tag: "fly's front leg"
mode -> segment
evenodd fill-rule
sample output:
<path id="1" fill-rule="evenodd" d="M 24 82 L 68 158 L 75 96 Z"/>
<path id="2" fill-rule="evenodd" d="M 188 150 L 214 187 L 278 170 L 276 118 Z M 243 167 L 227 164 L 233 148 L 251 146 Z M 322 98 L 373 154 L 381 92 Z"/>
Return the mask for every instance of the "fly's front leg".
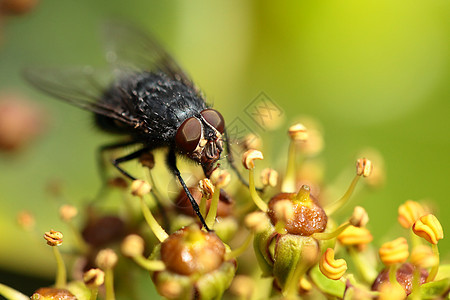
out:
<path id="1" fill-rule="evenodd" d="M 176 176 L 184 190 L 192 206 L 194 211 L 197 215 L 200 221 L 204 227 L 207 231 L 211 231 L 207 225 L 200 211 L 199 207 L 197 203 L 188 189 L 188 188 L 183 179 L 176 165 L 176 155 L 174 151 L 175 150 L 170 149 L 167 158 L 167 164 L 169 168 L 175 176 Z"/>

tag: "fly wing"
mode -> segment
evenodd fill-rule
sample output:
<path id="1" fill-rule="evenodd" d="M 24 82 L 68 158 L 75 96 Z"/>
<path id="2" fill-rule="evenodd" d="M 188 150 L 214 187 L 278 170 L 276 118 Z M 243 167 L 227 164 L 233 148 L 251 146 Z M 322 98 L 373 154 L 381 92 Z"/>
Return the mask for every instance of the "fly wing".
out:
<path id="1" fill-rule="evenodd" d="M 170 78 L 181 82 L 193 90 L 200 96 L 200 91 L 189 77 L 172 57 L 156 40 L 153 36 L 129 24 L 109 21 L 103 26 L 103 33 L 105 40 L 106 52 L 107 60 L 116 70 L 128 72 L 136 72 L 145 71 L 149 72 L 160 71 L 165 73 Z"/>
<path id="2" fill-rule="evenodd" d="M 47 68 L 28 68 L 24 70 L 24 76 L 26 80 L 38 89 L 46 93 L 86 110 L 112 118 L 134 127 L 139 123 L 127 114 L 123 107 L 112 102 L 105 101 L 102 97 L 107 89 L 113 81 L 113 72 L 101 72 L 90 67 L 80 67 L 78 68 L 57 69 Z"/>

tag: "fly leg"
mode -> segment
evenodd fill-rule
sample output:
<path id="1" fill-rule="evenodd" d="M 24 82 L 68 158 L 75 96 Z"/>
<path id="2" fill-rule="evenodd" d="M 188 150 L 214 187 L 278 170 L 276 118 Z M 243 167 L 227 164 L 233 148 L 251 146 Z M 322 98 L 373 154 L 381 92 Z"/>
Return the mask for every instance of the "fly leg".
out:
<path id="1" fill-rule="evenodd" d="M 197 203 L 188 189 L 188 188 L 183 179 L 176 165 L 176 155 L 174 151 L 175 150 L 170 149 L 167 158 L 167 164 L 169 168 L 172 172 L 177 178 L 182 186 L 192 206 L 200 221 L 204 227 L 207 231 L 211 231 L 207 225 L 200 211 L 199 207 Z"/>
<path id="2" fill-rule="evenodd" d="M 137 143 L 136 141 L 130 140 L 132 141 L 127 141 L 110 144 L 107 144 L 100 147 L 97 154 L 98 156 L 97 162 L 98 162 L 99 167 L 98 167 L 102 181 L 103 184 L 106 184 L 107 180 L 105 158 L 105 152 L 110 150 L 117 149 L 132 145 Z"/>
<path id="3" fill-rule="evenodd" d="M 128 161 L 135 159 L 139 157 L 144 153 L 148 152 L 150 149 L 146 147 L 131 153 L 125 156 L 117 158 L 112 160 L 112 164 L 125 176 L 134 181 L 136 178 L 120 167 L 119 164 Z"/>

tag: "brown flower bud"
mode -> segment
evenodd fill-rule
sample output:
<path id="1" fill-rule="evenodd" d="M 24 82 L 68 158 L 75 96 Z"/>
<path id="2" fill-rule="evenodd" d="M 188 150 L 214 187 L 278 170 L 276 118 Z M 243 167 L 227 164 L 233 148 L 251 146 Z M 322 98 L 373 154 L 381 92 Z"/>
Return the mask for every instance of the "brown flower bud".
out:
<path id="1" fill-rule="evenodd" d="M 360 206 L 356 206 L 350 219 L 349 220 L 350 224 L 356 227 L 363 227 L 368 223 L 369 219 L 368 215 L 364 208 Z"/>
<path id="2" fill-rule="evenodd" d="M 71 293 L 67 290 L 66 289 L 48 288 L 39 288 L 31 297 L 30 299 L 33 300 L 57 299 L 72 300 L 77 300 L 77 298 Z"/>
<path id="3" fill-rule="evenodd" d="M 116 253 L 111 249 L 104 249 L 100 251 L 99 251 L 96 257 L 96 263 L 100 268 L 104 270 L 111 269 L 116 265 L 118 258 Z"/>
<path id="4" fill-rule="evenodd" d="M 358 159 L 356 165 L 357 172 L 356 172 L 358 176 L 362 176 L 366 177 L 370 176 L 371 173 L 373 168 L 372 163 L 371 161 L 365 158 L 360 158 L 362 159 Z"/>
<path id="5" fill-rule="evenodd" d="M 199 189 L 205 199 L 210 199 L 214 193 L 215 189 L 214 185 L 213 184 L 210 179 L 206 178 L 200 180 L 198 185 Z"/>
<path id="6" fill-rule="evenodd" d="M 50 230 L 50 232 L 45 232 L 44 237 L 44 238 L 47 242 L 48 245 L 53 246 L 59 246 L 62 244 L 63 240 L 63 235 L 62 233 L 58 231 Z"/>
<path id="7" fill-rule="evenodd" d="M 229 172 L 225 170 L 223 170 L 216 168 L 212 173 L 210 177 L 210 179 L 214 186 L 218 187 L 219 188 L 223 188 L 227 186 L 231 180 L 231 176 Z"/>
<path id="8" fill-rule="evenodd" d="M 252 149 L 247 151 L 243 154 L 243 164 L 246 169 L 252 169 L 255 167 L 254 162 L 255 159 L 261 160 L 263 159 L 263 155 L 260 151 Z"/>
<path id="9" fill-rule="evenodd" d="M 121 245 L 121 250 L 123 254 L 124 255 L 130 257 L 134 257 L 142 255 L 144 250 L 144 240 L 140 236 L 135 234 L 131 234 L 126 237 L 123 241 Z"/>
<path id="10" fill-rule="evenodd" d="M 306 128 L 303 124 L 299 123 L 298 123 L 291 126 L 288 131 L 291 140 L 296 141 L 304 141 L 308 139 L 308 133 Z"/>
<path id="11" fill-rule="evenodd" d="M 83 280 L 85 284 L 88 288 L 97 288 L 103 284 L 105 275 L 103 271 L 97 268 L 92 268 L 83 274 Z"/>
<path id="12" fill-rule="evenodd" d="M 72 205 L 67 204 L 60 206 L 59 213 L 62 220 L 67 222 L 72 220 L 78 213 L 78 211 L 76 207 Z"/>
<path id="13" fill-rule="evenodd" d="M 277 185 L 278 181 L 278 172 L 270 168 L 266 168 L 261 172 L 261 176 L 262 184 L 266 186 L 269 186 L 274 187 Z"/>
<path id="14" fill-rule="evenodd" d="M 134 196 L 142 197 L 143 196 L 147 194 L 151 191 L 151 187 L 146 181 L 142 180 L 134 180 L 132 183 L 131 187 L 131 191 Z"/>

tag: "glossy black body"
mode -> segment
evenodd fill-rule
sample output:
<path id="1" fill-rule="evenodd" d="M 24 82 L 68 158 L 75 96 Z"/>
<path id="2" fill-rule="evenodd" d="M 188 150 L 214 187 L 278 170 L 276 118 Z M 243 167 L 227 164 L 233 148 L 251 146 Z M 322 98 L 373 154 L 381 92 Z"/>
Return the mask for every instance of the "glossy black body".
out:
<path id="1" fill-rule="evenodd" d="M 179 81 L 170 78 L 165 74 L 161 72 L 157 73 L 143 72 L 130 75 L 116 81 L 104 94 L 101 100 L 109 105 L 114 106 L 117 112 L 127 117 L 127 119 L 136 121 L 136 125 L 123 123 L 114 118 L 109 117 L 103 114 L 96 114 L 96 123 L 104 130 L 117 133 L 127 134 L 131 136 L 135 141 L 143 143 L 147 148 L 154 149 L 161 147 L 175 147 L 174 140 L 177 130 L 183 121 L 193 116 L 199 116 L 199 112 L 207 107 L 204 100 L 191 88 Z"/>

